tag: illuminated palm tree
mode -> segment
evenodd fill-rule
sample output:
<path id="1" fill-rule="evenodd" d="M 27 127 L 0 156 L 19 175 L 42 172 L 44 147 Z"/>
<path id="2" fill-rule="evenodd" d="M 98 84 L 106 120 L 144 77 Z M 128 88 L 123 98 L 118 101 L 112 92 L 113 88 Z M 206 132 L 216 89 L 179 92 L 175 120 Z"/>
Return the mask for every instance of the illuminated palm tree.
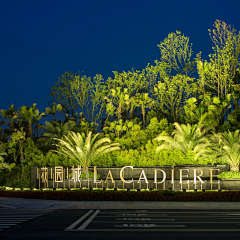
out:
<path id="1" fill-rule="evenodd" d="M 191 151 L 194 155 L 194 159 L 196 160 L 202 155 L 209 153 L 209 148 L 211 144 L 208 134 L 210 128 L 208 128 L 202 129 L 203 126 L 199 124 L 197 126 L 196 124 L 192 126 L 189 124 L 185 125 L 185 124 L 174 123 L 176 129 L 172 132 L 173 137 L 169 136 L 162 136 L 160 135 L 155 139 L 159 141 L 163 140 L 164 142 L 156 149 L 156 153 L 162 149 L 177 149 L 184 153 L 186 155 L 188 154 L 187 153 Z"/>
<path id="2" fill-rule="evenodd" d="M 235 130 L 235 132 L 230 132 L 228 129 L 228 132 L 221 133 L 217 134 L 215 134 L 215 144 L 214 146 L 218 145 L 219 147 L 212 148 L 213 152 L 214 152 L 213 156 L 216 158 L 217 157 L 230 165 L 230 171 L 239 171 L 240 155 L 240 137 L 239 132 L 240 130 Z"/>
<path id="3" fill-rule="evenodd" d="M 126 99 L 126 104 L 127 108 L 125 109 L 129 110 L 130 114 L 129 115 L 129 119 L 131 122 L 133 114 L 134 110 L 137 106 L 137 103 L 136 98 L 137 97 L 133 96 L 130 98 L 129 99 L 129 95 L 127 101 Z"/>
<path id="4" fill-rule="evenodd" d="M 107 106 L 107 112 L 111 113 L 113 115 L 116 109 L 116 114 L 118 118 L 118 120 L 122 119 L 122 112 L 125 110 L 126 106 L 126 101 L 130 100 L 129 99 L 128 89 L 126 88 L 122 89 L 121 87 L 116 87 L 116 89 L 111 89 L 111 93 L 109 97 L 105 97 L 105 101 L 106 99 L 108 103 Z"/>
<path id="5" fill-rule="evenodd" d="M 154 102 L 154 100 L 149 97 L 148 94 L 149 93 L 141 93 L 143 94 L 138 93 L 134 96 L 136 97 L 136 102 L 137 106 L 141 107 L 141 110 L 143 118 L 143 125 L 145 128 L 145 122 L 146 108 L 151 108 L 153 106 Z"/>
<path id="6" fill-rule="evenodd" d="M 75 133 L 71 131 L 70 131 L 67 136 L 63 136 L 63 138 L 61 139 L 57 139 L 55 140 L 59 141 L 59 145 L 57 144 L 53 144 L 60 148 L 60 151 L 52 150 L 53 151 L 68 157 L 73 160 L 74 160 L 76 164 L 80 165 L 84 168 L 90 166 L 93 161 L 94 160 L 98 157 L 102 155 L 116 150 L 120 150 L 119 143 L 112 143 L 111 145 L 111 140 L 108 138 L 102 138 L 96 141 L 96 139 L 99 135 L 99 133 L 92 137 L 92 132 L 88 133 L 87 137 L 86 138 L 85 133 Z"/>

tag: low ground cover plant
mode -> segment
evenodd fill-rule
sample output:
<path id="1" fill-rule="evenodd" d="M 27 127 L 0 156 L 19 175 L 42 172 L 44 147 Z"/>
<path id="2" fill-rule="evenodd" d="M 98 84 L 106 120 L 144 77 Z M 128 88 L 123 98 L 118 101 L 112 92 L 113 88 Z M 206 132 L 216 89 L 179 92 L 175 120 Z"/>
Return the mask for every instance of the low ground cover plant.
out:
<path id="1" fill-rule="evenodd" d="M 227 179 L 240 179 L 240 172 L 225 171 L 225 172 L 220 173 L 218 176 L 218 178 Z"/>

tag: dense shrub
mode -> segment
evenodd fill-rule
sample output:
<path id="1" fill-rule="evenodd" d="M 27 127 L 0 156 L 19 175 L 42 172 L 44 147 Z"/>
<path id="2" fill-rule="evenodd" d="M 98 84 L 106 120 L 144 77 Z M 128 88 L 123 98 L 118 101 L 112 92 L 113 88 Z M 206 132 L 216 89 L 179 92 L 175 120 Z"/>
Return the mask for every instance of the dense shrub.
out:
<path id="1" fill-rule="evenodd" d="M 22 165 L 18 165 L 11 170 L 11 172 L 9 171 L 5 171 L 1 172 L 0 176 L 1 176 L 0 184 L 3 186 L 4 185 L 9 187 L 13 187 L 26 188 L 30 187 L 31 169 L 31 167 L 27 165 L 21 164 Z"/>
<path id="2" fill-rule="evenodd" d="M 218 178 L 234 179 L 240 179 L 240 172 L 224 171 L 226 172 L 223 172 L 218 175 Z"/>
<path id="3" fill-rule="evenodd" d="M 44 155 L 42 151 L 37 148 L 32 140 L 28 138 L 25 144 L 24 152 L 24 156 L 25 158 L 24 163 L 28 164 L 30 166 L 40 166 L 38 167 L 47 166 L 51 167 L 58 166 L 69 166 L 76 165 L 75 162 L 74 162 L 68 158 L 61 155 L 59 155 L 50 151 L 45 155 Z"/>
<path id="4" fill-rule="evenodd" d="M 175 165 L 195 164 L 199 165 L 200 164 L 204 165 L 209 163 L 211 165 L 211 159 L 201 160 L 194 160 L 194 155 L 190 152 L 186 155 L 182 153 L 182 152 L 178 150 L 166 149 L 161 150 L 157 153 L 155 152 L 158 145 L 155 141 L 148 141 L 145 147 L 141 147 L 141 150 L 134 149 L 117 151 L 117 152 L 107 154 L 99 158 L 93 162 L 93 165 L 100 166 L 156 166 Z"/>

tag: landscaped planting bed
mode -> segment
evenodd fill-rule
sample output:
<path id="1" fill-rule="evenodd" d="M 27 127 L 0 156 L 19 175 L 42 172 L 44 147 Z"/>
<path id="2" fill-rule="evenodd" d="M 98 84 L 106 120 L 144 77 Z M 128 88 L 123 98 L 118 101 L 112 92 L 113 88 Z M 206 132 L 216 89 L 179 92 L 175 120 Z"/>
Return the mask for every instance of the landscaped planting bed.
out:
<path id="1" fill-rule="evenodd" d="M 167 190 L 168 191 L 130 191 L 108 190 L 69 190 L 64 190 L 4 190 L 0 190 L 0 197 L 28 198 L 33 199 L 65 200 L 68 201 L 206 201 L 229 202 L 240 202 L 240 191 L 196 191 L 185 191 L 187 192 L 180 191 L 176 192 Z"/>
<path id="2" fill-rule="evenodd" d="M 239 120 L 240 80 L 239 56 L 232 46 L 239 47 L 238 36 L 229 30 L 228 42 L 220 48 L 214 48 L 215 53 L 210 58 L 210 63 L 201 58 L 199 53 L 192 63 L 190 58 L 179 68 L 165 57 L 140 71 L 119 72 L 113 71 L 114 75 L 105 80 L 98 74 L 93 78 L 82 76 L 80 71 L 75 74 L 66 72 L 52 88 L 50 94 L 54 99 L 45 112 L 40 113 L 34 102 L 31 106 L 22 106 L 17 110 L 12 103 L 8 110 L 0 109 L 0 115 L 4 120 L 0 120 L 0 187 L 0 196 L 64 200 L 125 201 L 239 201 L 240 181 L 240 127 Z M 188 40 L 178 31 L 170 34 L 159 46 L 161 52 L 173 59 L 188 55 L 188 49 L 191 56 Z M 214 23 L 216 28 L 211 33 L 227 27 L 226 23 L 218 20 Z M 42 124 L 38 121 L 47 115 L 53 119 Z M 190 77 L 193 67 L 199 73 L 199 78 Z M 56 112 L 65 114 L 61 120 L 57 120 Z M 182 46 L 179 56 L 174 46 Z M 178 69 L 176 73 L 171 74 L 172 65 Z M 220 31 L 219 36 L 225 36 L 225 32 Z M 222 191 L 209 191 L 217 189 Z M 183 191 L 185 189 L 193 191 Z M 236 63 L 233 67 L 232 62 Z M 7 126 L 4 130 L 3 125 Z"/>

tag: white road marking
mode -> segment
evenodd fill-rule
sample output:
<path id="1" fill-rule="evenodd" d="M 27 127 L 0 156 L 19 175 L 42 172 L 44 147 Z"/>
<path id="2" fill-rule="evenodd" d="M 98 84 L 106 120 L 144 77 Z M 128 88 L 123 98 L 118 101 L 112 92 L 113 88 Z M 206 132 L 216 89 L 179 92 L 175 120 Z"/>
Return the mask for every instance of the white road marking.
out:
<path id="1" fill-rule="evenodd" d="M 95 217 L 100 211 L 101 210 L 96 210 L 94 214 L 86 221 L 77 229 L 85 229 L 87 226 Z"/>
<path id="2" fill-rule="evenodd" d="M 1 210 L 0 215 L 0 231 L 4 231 L 3 230 L 22 223 L 25 222 L 27 222 L 33 219 L 44 215 L 49 212 L 51 212 L 54 210 L 49 210 L 51 211 L 46 211 L 43 213 L 24 213 L 16 214 L 17 211 L 10 213 L 2 212 Z"/>
<path id="3" fill-rule="evenodd" d="M 2 221 L 4 222 L 0 222 L 0 226 L 2 223 L 14 223 L 18 224 L 23 223 L 23 222 L 18 221 L 20 222 L 16 221 L 18 222 L 14 221 L 13 222 L 11 221 Z"/>
<path id="4" fill-rule="evenodd" d="M 0 227 L 4 226 L 8 225 L 6 226 L 12 225 L 16 225 L 18 224 L 11 223 L 5 224 L 1 224 L 0 222 Z"/>
<path id="5" fill-rule="evenodd" d="M 29 221 L 29 219 L 19 219 L 15 218 L 13 219 L 0 219 L 0 223 L 1 222 L 5 221 L 3 222 L 8 221 L 22 221 L 20 222 L 25 221 Z"/>
<path id="6" fill-rule="evenodd" d="M 8 220 L 6 219 L 13 220 L 29 220 L 34 218 L 0 218 L 0 220 Z"/>
<path id="7" fill-rule="evenodd" d="M 229 215 L 240 215 L 240 214 L 229 214 L 225 213 L 227 214 L 221 213 L 217 213 L 219 214 L 207 214 L 205 215 L 213 216 L 217 216 L 224 215 L 222 216 Z"/>
<path id="8" fill-rule="evenodd" d="M 64 230 L 67 230 L 72 229 L 81 222 L 90 214 L 94 211 L 93 210 L 89 210 L 88 212 L 76 221 L 68 227 Z"/>
<path id="9" fill-rule="evenodd" d="M 131 221 L 136 221 L 134 220 L 139 221 L 175 221 L 175 219 L 160 219 L 146 218 L 115 218 L 115 220 L 126 221 L 130 220 Z"/>
<path id="10" fill-rule="evenodd" d="M 124 224 L 120 225 L 112 225 L 115 227 L 135 227 L 133 228 L 138 227 L 144 228 L 157 227 L 165 228 L 168 227 L 166 228 L 182 227 L 187 227 L 184 225 L 165 225 L 149 224 Z"/>
<path id="11" fill-rule="evenodd" d="M 10 215 L 5 214 L 1 214 L 0 216 L 1 218 L 4 217 L 18 217 L 29 218 L 33 218 L 42 216 L 45 214 L 39 215 L 14 215 L 8 214 Z"/>

